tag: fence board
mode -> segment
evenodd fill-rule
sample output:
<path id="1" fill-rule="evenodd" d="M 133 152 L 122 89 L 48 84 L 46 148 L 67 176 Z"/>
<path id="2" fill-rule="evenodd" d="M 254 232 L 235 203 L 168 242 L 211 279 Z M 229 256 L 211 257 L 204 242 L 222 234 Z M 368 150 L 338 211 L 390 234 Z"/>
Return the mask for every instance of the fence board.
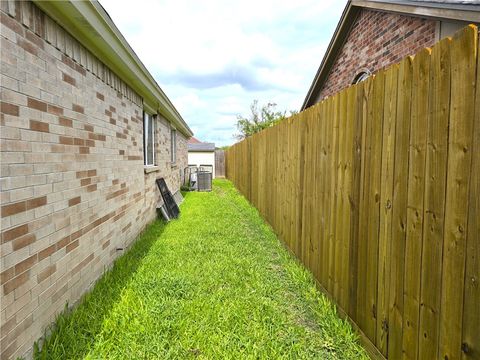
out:
<path id="1" fill-rule="evenodd" d="M 349 309 L 349 292 L 350 252 L 350 244 L 351 204 L 350 200 L 352 197 L 352 160 L 353 154 L 351 149 L 353 145 L 356 98 L 356 93 L 357 87 L 352 87 L 347 90 L 346 119 L 346 123 L 342 129 L 345 133 L 346 137 L 344 145 L 344 185 L 342 193 L 343 210 L 341 214 L 343 217 L 341 226 L 342 236 L 342 249 L 339 261 L 342 265 L 340 269 L 340 280 L 339 278 L 341 292 L 340 297 L 340 303 L 343 309 Z"/>
<path id="2" fill-rule="evenodd" d="M 302 203 L 302 212 L 303 218 L 302 220 L 301 239 L 300 243 L 301 247 L 301 254 L 300 259 L 307 268 L 311 270 L 310 262 L 309 249 L 311 246 L 311 241 L 309 228 L 311 225 L 311 219 L 309 218 L 310 208 L 310 200 L 307 194 L 309 194 L 311 181 L 310 172 L 307 172 L 302 179 L 302 186 L 303 190 L 301 195 L 304 196 Z M 304 154 L 301 166 L 304 167 L 306 162 L 311 163 L 311 152 L 310 143 L 312 120 L 311 111 L 309 111 L 306 118 L 304 130 L 304 141 L 303 145 L 304 149 Z"/>
<path id="3" fill-rule="evenodd" d="M 418 359 L 433 359 L 438 358 L 436 342 L 438 335 L 439 320 L 438 315 L 440 308 L 442 256 L 444 235 L 443 231 L 445 198 L 438 194 L 445 194 L 446 186 L 446 167 L 447 161 L 449 102 L 450 96 L 450 52 L 451 40 L 447 37 L 432 49 L 431 62 L 428 123 L 424 201 L 424 216 L 422 262 L 420 282 L 429 286 L 421 286 L 420 303 L 420 312 L 418 341 L 419 347 Z"/>
<path id="4" fill-rule="evenodd" d="M 312 203 L 312 211 L 313 223 L 312 232 L 314 251 L 313 268 L 313 272 L 317 280 L 320 278 L 320 265 L 323 254 L 321 252 L 321 238 L 317 235 L 321 233 L 321 223 L 320 208 L 319 204 L 321 203 L 322 195 L 322 176 L 323 174 L 321 170 L 322 148 L 321 138 L 323 134 L 323 126 L 324 122 L 317 105 L 317 108 L 313 108 L 312 111 L 314 114 L 314 126 L 313 137 L 315 157 L 314 156 L 315 166 L 312 172 L 312 182 L 313 186 Z"/>
<path id="5" fill-rule="evenodd" d="M 309 175 L 308 184 L 303 193 L 304 199 L 308 199 L 309 206 L 303 214 L 304 218 L 304 223 L 301 225 L 309 232 L 306 235 L 308 239 L 307 253 L 308 267 L 312 273 L 317 274 L 318 243 L 315 238 L 316 233 L 315 229 L 317 225 L 316 212 L 316 206 L 315 202 L 316 198 L 316 182 L 315 175 L 317 171 L 317 143 L 316 139 L 318 131 L 318 115 L 312 109 L 310 114 L 311 124 L 309 143 L 309 161 L 305 161 L 304 170 Z"/>
<path id="6" fill-rule="evenodd" d="M 319 285 L 339 306 L 339 313 L 349 317 L 371 355 L 376 358 L 401 359 L 480 359 L 480 247 L 478 235 L 480 231 L 480 95 L 480 78 L 477 29 L 471 25 L 451 39 L 447 39 L 381 72 L 262 132 L 234 145 L 226 151 L 226 175 L 271 225 L 285 245 L 297 256 L 314 275 Z"/>
<path id="7" fill-rule="evenodd" d="M 381 173 L 380 217 L 380 227 L 378 253 L 378 275 L 377 314 L 377 326 L 376 341 L 378 349 L 385 355 L 387 355 L 387 351 L 389 291 L 390 282 L 385 280 L 390 278 L 391 251 L 390 253 L 392 230 L 392 213 L 393 179 L 395 136 L 398 82 L 398 65 L 394 65 L 386 72 L 385 83 L 384 104 L 383 108 L 384 112 L 383 135 Z"/>
<path id="8" fill-rule="evenodd" d="M 477 30 L 472 25 L 457 33 L 452 43 L 451 56 L 452 75 L 451 84 L 449 138 L 447 173 L 447 183 L 445 217 L 445 234 L 443 254 L 443 267 L 440 324 L 440 358 L 457 359 L 461 357 L 462 337 L 463 305 L 464 282 L 466 253 L 466 237 L 468 213 L 470 172 L 472 153 L 472 141 L 474 114 L 474 98 L 475 94 Z"/>
<path id="9" fill-rule="evenodd" d="M 330 283 L 329 260 L 331 255 L 330 251 L 331 245 L 329 233 L 331 212 L 330 206 L 332 197 L 332 182 L 331 178 L 332 174 L 331 164 L 332 150 L 333 120 L 333 98 L 329 98 L 325 103 L 326 109 L 326 119 L 330 121 L 326 121 L 325 144 L 325 170 L 324 174 L 326 182 L 325 183 L 325 195 L 322 212 L 324 218 L 323 235 L 323 262 L 322 273 L 324 276 L 324 282 L 323 284 L 331 294 Z"/>
<path id="10" fill-rule="evenodd" d="M 367 319 L 372 311 L 368 308 L 366 287 L 367 281 L 368 245 L 368 233 L 366 232 L 368 217 L 368 203 L 369 199 L 368 195 L 370 188 L 370 160 L 371 126 L 372 121 L 368 121 L 372 116 L 369 110 L 369 102 L 371 102 L 373 83 L 374 77 L 365 80 L 364 95 L 362 100 L 363 112 L 362 125 L 361 174 L 359 210 L 359 227 L 358 232 L 359 242 L 358 258 L 357 309 L 357 317 L 360 328 L 367 329 Z"/>
<path id="11" fill-rule="evenodd" d="M 405 259 L 404 307 L 403 340 L 403 350 L 404 358 L 416 359 L 418 348 L 420 281 L 421 257 L 423 227 L 423 212 L 425 179 L 426 140 L 427 128 L 428 108 L 430 69 L 430 49 L 425 49 L 415 56 L 413 63 L 413 86 L 411 118 L 412 125 L 410 129 L 409 168 L 407 204 L 407 229 Z"/>
<path id="12" fill-rule="evenodd" d="M 295 170 L 295 207 L 294 205 L 295 215 L 294 232 L 293 234 L 294 240 L 298 243 L 296 248 L 301 249 L 303 245 L 296 239 L 301 239 L 301 233 L 303 217 L 303 191 L 304 165 L 305 126 L 306 122 L 299 121 L 295 121 L 295 139 L 297 151 L 294 164 L 298 164 Z"/>
<path id="13" fill-rule="evenodd" d="M 333 98 L 332 113 L 333 120 L 332 137 L 330 159 L 329 163 L 330 185 L 330 192 L 331 196 L 329 206 L 329 227 L 327 240 L 329 244 L 329 253 L 328 258 L 329 268 L 328 288 L 335 298 L 336 294 L 335 284 L 336 280 L 335 268 L 336 254 L 338 246 L 338 239 L 336 236 L 336 212 L 338 192 L 338 160 L 339 138 L 340 102 L 344 94 L 344 92 Z"/>
<path id="14" fill-rule="evenodd" d="M 338 119 L 339 117 L 337 136 L 338 145 L 336 167 L 337 177 L 335 215 L 335 226 L 333 235 L 335 244 L 334 273 L 334 296 L 343 307 L 344 301 L 342 294 L 343 285 L 342 280 L 342 269 L 345 268 L 342 261 L 346 258 L 343 253 L 343 245 L 345 240 L 343 234 L 343 229 L 344 215 L 346 212 L 344 208 L 345 180 L 345 167 L 346 163 L 345 154 L 346 137 L 348 132 L 346 123 L 347 119 L 347 100 L 348 90 L 340 94 L 339 98 Z"/>
<path id="15" fill-rule="evenodd" d="M 320 252 L 318 268 L 318 277 L 323 285 L 327 282 L 325 267 L 325 244 L 326 242 L 324 237 L 325 229 L 325 218 L 324 205 L 326 201 L 326 156 L 327 152 L 326 147 L 327 127 L 328 121 L 326 121 L 327 117 L 327 112 L 326 100 L 317 105 L 321 123 L 319 135 L 320 139 L 319 143 L 320 147 L 319 169 L 319 173 L 317 179 L 320 195 L 318 199 L 317 206 L 318 210 L 317 211 L 319 220 L 317 232 L 316 232 L 319 244 L 319 252 Z"/>
<path id="16" fill-rule="evenodd" d="M 402 355 L 404 302 L 403 297 L 405 265 L 405 247 L 407 216 L 407 195 L 408 189 L 407 185 L 408 177 L 409 159 L 408 154 L 409 150 L 411 119 L 412 85 L 413 70 L 412 65 L 412 58 L 408 57 L 400 63 L 398 78 L 397 104 L 395 138 L 395 151 L 393 183 L 392 212 L 391 265 L 389 295 L 388 358 L 395 359 L 400 359 Z"/>
<path id="17" fill-rule="evenodd" d="M 465 282 L 464 309 L 463 328 L 462 349 L 463 347 L 462 359 L 480 359 L 480 333 L 479 329 L 480 319 L 480 307 L 478 303 L 480 298 L 480 242 L 478 237 L 480 233 L 480 155 L 480 117 L 480 58 L 477 46 L 477 74 L 475 98 L 475 120 L 472 153 L 473 154 L 472 160 L 470 186 L 468 227 L 467 238 L 467 252 Z"/>
<path id="18" fill-rule="evenodd" d="M 359 228 L 359 212 L 360 200 L 362 156 L 362 139 L 363 115 L 364 83 L 361 83 L 355 86 L 356 90 L 356 103 L 353 108 L 354 116 L 352 127 L 354 136 L 352 150 L 352 172 L 351 197 L 349 200 L 351 204 L 351 219 L 349 231 L 350 235 L 349 261 L 350 265 L 349 278 L 348 298 L 349 304 L 348 312 L 353 320 L 357 321 L 357 308 L 358 304 L 357 299 L 358 270 Z"/>
<path id="19" fill-rule="evenodd" d="M 369 180 L 369 188 L 365 195 L 367 205 L 365 211 L 366 217 L 364 225 L 365 242 L 367 247 L 365 288 L 366 292 L 366 323 L 364 332 L 374 344 L 375 343 L 376 331 L 377 303 L 378 257 L 379 215 L 379 204 L 381 188 L 380 172 L 381 168 L 381 159 L 383 116 L 384 84 L 385 76 L 382 70 L 376 76 L 373 85 L 373 89 L 372 96 L 368 104 L 369 130 L 370 134 L 367 143 L 367 152 L 370 160 L 365 164 Z"/>

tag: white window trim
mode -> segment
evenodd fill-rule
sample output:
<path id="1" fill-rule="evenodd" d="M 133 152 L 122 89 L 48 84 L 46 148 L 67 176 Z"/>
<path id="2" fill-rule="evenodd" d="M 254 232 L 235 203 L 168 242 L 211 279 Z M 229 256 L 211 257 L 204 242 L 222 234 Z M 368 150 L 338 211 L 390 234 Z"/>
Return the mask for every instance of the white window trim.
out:
<path id="1" fill-rule="evenodd" d="M 176 128 L 172 127 L 171 128 L 171 152 L 171 165 L 174 166 L 176 165 L 177 161 L 177 132 Z M 175 134 L 174 136 L 172 135 Z"/>
<path id="2" fill-rule="evenodd" d="M 155 118 L 154 115 L 144 112 L 144 166 L 147 167 L 155 167 L 156 162 L 155 161 L 155 129 L 154 122 Z M 152 162 L 151 164 L 147 164 L 148 159 L 147 152 L 148 136 L 149 130 L 149 126 L 153 126 L 152 137 L 153 135 L 152 144 Z M 151 119 L 149 120 L 151 121 L 147 121 L 147 118 Z"/>
<path id="3" fill-rule="evenodd" d="M 357 73 L 352 81 L 352 85 L 357 84 L 364 81 L 371 76 L 371 72 L 367 69 L 363 69 Z"/>

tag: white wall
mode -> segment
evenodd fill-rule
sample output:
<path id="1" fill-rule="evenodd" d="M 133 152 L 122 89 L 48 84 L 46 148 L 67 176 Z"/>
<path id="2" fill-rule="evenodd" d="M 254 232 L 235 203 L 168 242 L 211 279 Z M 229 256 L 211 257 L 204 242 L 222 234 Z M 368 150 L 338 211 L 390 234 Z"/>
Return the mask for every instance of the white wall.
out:
<path id="1" fill-rule="evenodd" d="M 206 165 L 211 165 L 213 169 L 212 179 L 213 178 L 215 177 L 215 153 L 213 152 L 188 152 L 188 165 L 193 165 L 197 166 Z"/>

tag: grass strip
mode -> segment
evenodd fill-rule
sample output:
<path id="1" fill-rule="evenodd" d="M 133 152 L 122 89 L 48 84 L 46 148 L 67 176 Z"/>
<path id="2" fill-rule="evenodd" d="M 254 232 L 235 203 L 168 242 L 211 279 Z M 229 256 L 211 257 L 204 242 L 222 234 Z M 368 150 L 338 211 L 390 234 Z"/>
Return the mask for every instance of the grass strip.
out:
<path id="1" fill-rule="evenodd" d="M 66 311 L 59 316 L 54 327 L 41 348 L 36 347 L 35 358 L 40 359 L 230 359 L 367 359 L 366 355 L 349 324 L 337 316 L 334 306 L 316 288 L 312 276 L 284 249 L 270 227 L 262 220 L 258 213 L 227 180 L 216 180 L 211 193 L 187 193 L 180 218 L 166 225 L 158 221 L 149 226 L 127 253 L 116 261 L 112 269 L 106 273 L 73 311 Z"/>

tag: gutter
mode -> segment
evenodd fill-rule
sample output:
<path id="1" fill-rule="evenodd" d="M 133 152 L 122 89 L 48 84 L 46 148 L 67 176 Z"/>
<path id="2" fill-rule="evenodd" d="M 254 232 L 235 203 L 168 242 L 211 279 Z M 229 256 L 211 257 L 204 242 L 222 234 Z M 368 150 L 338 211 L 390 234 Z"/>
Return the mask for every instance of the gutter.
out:
<path id="1" fill-rule="evenodd" d="M 147 110 L 157 112 L 170 121 L 177 130 L 187 137 L 191 137 L 193 133 L 180 114 L 135 53 L 114 23 L 98 1 L 50 1 L 34 0 L 35 4 L 78 40 L 143 98 L 144 106 Z"/>

